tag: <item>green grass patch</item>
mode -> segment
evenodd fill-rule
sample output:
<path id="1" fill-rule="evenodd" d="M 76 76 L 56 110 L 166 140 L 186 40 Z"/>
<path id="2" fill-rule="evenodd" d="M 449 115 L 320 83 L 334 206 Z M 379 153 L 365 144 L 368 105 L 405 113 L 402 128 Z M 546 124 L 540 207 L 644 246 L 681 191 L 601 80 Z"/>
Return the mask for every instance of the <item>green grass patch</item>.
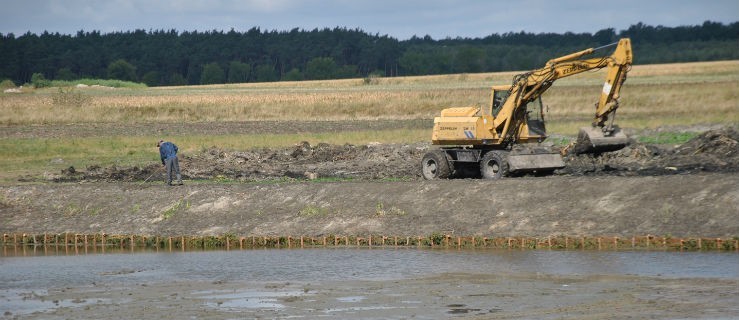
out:
<path id="1" fill-rule="evenodd" d="M 660 132 L 652 135 L 640 136 L 638 139 L 639 142 L 649 144 L 681 144 L 686 142 L 694 138 L 700 134 L 696 132 Z"/>
<path id="2" fill-rule="evenodd" d="M 303 217 L 324 216 L 329 214 L 330 213 L 329 209 L 313 205 L 307 205 L 307 206 L 300 210 L 298 213 L 299 216 Z"/>
<path id="3" fill-rule="evenodd" d="M 189 209 L 191 205 L 189 200 L 181 199 L 170 207 L 163 211 L 162 216 L 163 219 L 166 220 L 172 218 L 180 209 L 187 210 Z"/>

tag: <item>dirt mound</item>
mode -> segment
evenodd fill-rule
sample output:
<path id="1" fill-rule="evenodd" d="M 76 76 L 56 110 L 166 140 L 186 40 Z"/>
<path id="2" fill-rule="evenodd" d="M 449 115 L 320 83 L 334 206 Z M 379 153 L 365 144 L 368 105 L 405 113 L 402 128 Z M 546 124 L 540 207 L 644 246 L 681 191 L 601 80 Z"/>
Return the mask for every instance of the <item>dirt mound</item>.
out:
<path id="1" fill-rule="evenodd" d="M 153 164 L 142 168 L 136 167 L 121 168 L 114 166 L 104 168 L 96 165 L 88 166 L 85 171 L 80 171 L 72 166 L 63 170 L 59 176 L 54 176 L 50 179 L 55 182 L 91 181 L 140 181 L 161 180 L 161 174 L 157 175 L 159 173 L 163 173 L 163 166 Z"/>
<path id="2" fill-rule="evenodd" d="M 427 143 L 404 144 L 334 145 L 322 143 L 313 146 L 306 141 L 292 147 L 255 149 L 243 151 L 222 149 L 213 147 L 201 153 L 181 155 L 182 176 L 186 179 L 216 179 L 246 181 L 255 181 L 273 179 L 303 179 L 330 178 L 370 180 L 383 179 L 421 180 L 419 165 L 422 157 L 432 146 Z M 704 172 L 739 172 L 739 133 L 733 127 L 716 130 L 709 130 L 678 147 L 639 143 L 634 141 L 622 150 L 593 155 L 570 155 L 565 157 L 566 168 L 556 171 L 555 175 L 665 175 Z M 52 181 L 160 181 L 164 179 L 164 169 L 159 163 L 142 167 L 121 168 L 114 166 L 105 168 L 93 166 L 81 171 L 71 167 L 62 171 L 60 175 L 52 177 Z"/>
<path id="3" fill-rule="evenodd" d="M 427 144 L 399 145 L 372 144 L 361 146 L 349 145 L 331 145 L 323 143 L 313 146 L 305 141 L 291 148 L 277 149 L 261 149 L 245 151 L 231 151 L 213 148 L 203 153 L 184 157 L 182 166 L 190 166 L 186 173 L 190 178 L 203 179 L 222 176 L 230 179 L 251 180 L 271 179 L 283 177 L 312 179 L 319 178 L 348 178 L 371 179 L 417 177 L 416 165 L 428 148 Z"/>
<path id="4" fill-rule="evenodd" d="M 559 174 L 572 174 L 576 175 L 591 174 L 642 175 L 658 175 L 684 173 L 709 172 L 739 172 L 739 132 L 732 128 L 725 128 L 718 130 L 710 130 L 677 147 L 667 147 L 633 142 L 623 149 L 617 151 L 593 155 L 570 155 L 565 158 L 567 166 Z"/>
<path id="5" fill-rule="evenodd" d="M 369 180 L 384 179 L 420 179 L 418 164 L 429 147 L 428 143 L 406 144 L 372 144 L 360 146 L 347 144 L 343 145 L 333 145 L 322 143 L 314 146 L 305 141 L 293 147 L 285 148 L 266 148 L 243 151 L 227 150 L 213 147 L 201 153 L 180 155 L 180 164 L 184 179 L 214 179 L 248 181 L 254 181 L 285 178 L 289 179 L 346 178 Z M 131 167 L 127 168 L 91 166 L 84 170 L 80 170 L 70 167 L 49 179 L 56 182 L 85 181 L 162 181 L 164 177 L 164 168 L 159 164 L 153 164 L 143 167 Z"/>

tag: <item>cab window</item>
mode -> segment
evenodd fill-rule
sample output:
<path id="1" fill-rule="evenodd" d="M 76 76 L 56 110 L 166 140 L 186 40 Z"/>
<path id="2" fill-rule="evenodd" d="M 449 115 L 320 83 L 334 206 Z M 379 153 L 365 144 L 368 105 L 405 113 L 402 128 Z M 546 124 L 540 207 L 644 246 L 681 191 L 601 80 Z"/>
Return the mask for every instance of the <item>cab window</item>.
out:
<path id="1" fill-rule="evenodd" d="M 509 91 L 498 91 L 496 90 L 493 95 L 492 110 L 491 114 L 495 117 L 496 116 L 497 116 L 509 95 Z"/>

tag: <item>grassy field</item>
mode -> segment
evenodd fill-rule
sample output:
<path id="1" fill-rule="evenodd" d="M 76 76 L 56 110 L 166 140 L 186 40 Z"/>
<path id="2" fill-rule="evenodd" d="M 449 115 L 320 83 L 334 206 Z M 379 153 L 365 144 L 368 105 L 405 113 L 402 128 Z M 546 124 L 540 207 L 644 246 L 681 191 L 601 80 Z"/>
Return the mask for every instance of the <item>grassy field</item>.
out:
<path id="1" fill-rule="evenodd" d="M 91 124 L 105 129 L 105 123 L 126 124 L 156 123 L 160 125 L 195 122 L 216 123 L 239 121 L 277 120 L 284 121 L 329 120 L 426 119 L 430 122 L 444 108 L 455 106 L 488 105 L 490 85 L 508 84 L 517 72 L 473 74 L 366 79 L 144 88 L 49 88 L 29 90 L 21 94 L 0 93 L 0 126 L 12 128 Z M 617 124 L 637 130 L 673 126 L 691 126 L 712 124 L 739 125 L 739 61 L 634 66 L 623 89 Z M 156 161 L 156 152 L 151 143 L 159 137 L 149 136 L 108 136 L 85 138 L 26 138 L 0 137 L 0 173 L 5 177 L 31 172 L 55 171 L 64 166 L 83 167 L 90 164 L 111 165 L 134 165 Z M 323 134 L 265 134 L 185 135 L 167 138 L 174 140 L 188 152 L 195 152 L 211 146 L 238 149 L 255 147 L 291 145 L 301 141 L 337 143 L 400 142 L 428 141 L 431 132 L 414 128 Z M 543 96 L 549 133 L 574 136 L 578 128 L 588 124 L 605 75 L 604 71 L 596 71 L 560 80 Z"/>

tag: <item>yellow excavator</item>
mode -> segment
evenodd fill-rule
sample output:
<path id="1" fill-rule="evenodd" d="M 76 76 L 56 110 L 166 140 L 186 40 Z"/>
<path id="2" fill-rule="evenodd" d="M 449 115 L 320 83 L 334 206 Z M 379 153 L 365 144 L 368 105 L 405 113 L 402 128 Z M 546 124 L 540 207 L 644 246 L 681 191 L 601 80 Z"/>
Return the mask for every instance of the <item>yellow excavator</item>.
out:
<path id="1" fill-rule="evenodd" d="M 542 109 L 541 95 L 558 79 L 597 69 L 607 68 L 607 77 L 596 105 L 592 127 L 581 128 L 576 143 L 570 152 L 581 153 L 597 153 L 622 149 L 628 142 L 628 138 L 613 122 L 618 106 L 619 93 L 632 64 L 633 56 L 630 39 L 624 38 L 615 43 L 596 48 L 587 49 L 550 60 L 542 68 L 514 76 L 512 84 L 507 86 L 493 86 L 489 105 L 481 107 L 468 107 L 448 108 L 441 111 L 440 117 L 435 117 L 431 144 L 442 146 L 425 154 L 422 160 L 422 174 L 425 179 L 443 179 L 455 176 L 480 176 L 487 179 L 496 179 L 506 176 L 529 172 L 547 174 L 564 167 L 562 156 L 541 144 L 547 137 Z M 584 57 L 614 46 L 614 51 L 609 55 L 584 59 Z"/>

